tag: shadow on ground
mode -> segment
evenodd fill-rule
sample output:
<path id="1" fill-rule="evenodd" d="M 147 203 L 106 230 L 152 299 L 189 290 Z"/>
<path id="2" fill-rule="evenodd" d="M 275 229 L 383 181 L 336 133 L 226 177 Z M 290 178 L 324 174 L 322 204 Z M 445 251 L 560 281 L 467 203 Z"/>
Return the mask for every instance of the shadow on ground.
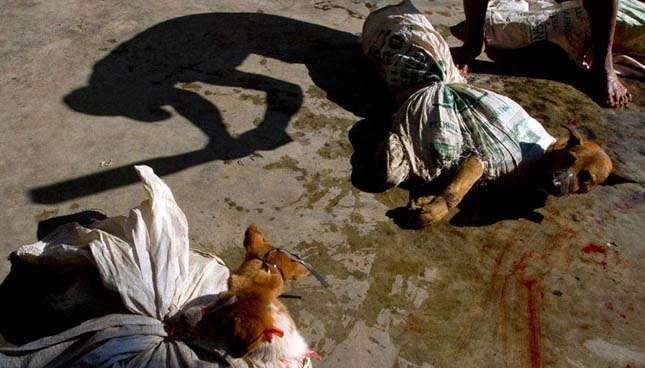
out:
<path id="1" fill-rule="evenodd" d="M 503 220 L 520 219 L 522 218 L 537 223 L 541 223 L 545 217 L 535 210 L 544 207 L 546 203 L 547 194 L 534 188 L 478 188 L 467 195 L 464 199 L 458 206 L 459 211 L 450 219 L 449 224 L 456 226 L 484 226 L 491 225 Z"/>
<path id="2" fill-rule="evenodd" d="M 353 185 L 359 190 L 372 193 L 381 193 L 387 189 L 379 184 L 384 181 L 378 177 L 378 168 L 375 161 L 376 153 L 380 145 L 387 136 L 391 126 L 392 114 L 396 111 L 392 111 L 388 114 L 363 120 L 357 122 L 350 130 L 348 135 L 354 151 L 350 161 L 352 166 L 352 173 L 351 180 Z"/>
<path id="3" fill-rule="evenodd" d="M 555 44 L 546 41 L 535 43 L 527 47 L 519 49 L 502 49 L 491 47 L 486 48 L 485 53 L 494 62 L 475 60 L 469 67 L 469 72 L 490 74 L 502 76 L 515 76 L 551 80 L 567 84 L 595 99 L 595 95 L 589 83 L 587 73 L 573 62 L 562 48 Z M 451 33 L 461 41 L 465 41 L 465 21 L 449 28 Z M 600 104 L 605 101 L 595 101 Z"/>
<path id="4" fill-rule="evenodd" d="M 291 118 L 303 104 L 303 94 L 301 86 L 269 76 L 240 71 L 236 68 L 252 53 L 290 63 L 305 64 L 313 83 L 326 92 L 328 99 L 358 116 L 365 117 L 379 115 L 385 88 L 360 53 L 356 35 L 313 24 L 278 16 L 256 13 L 207 13 L 176 18 L 157 24 L 116 47 L 105 57 L 95 64 L 87 85 L 72 92 L 63 98 L 65 104 L 76 111 L 93 116 L 124 116 L 142 123 L 158 123 L 171 117 L 168 105 L 201 130 L 209 139 L 206 146 L 196 151 L 146 160 L 81 177 L 31 189 L 31 199 L 37 203 L 56 203 L 131 184 L 138 181 L 131 165 L 149 165 L 162 176 L 215 160 L 237 159 L 248 156 L 259 150 L 272 150 L 291 142 L 286 129 Z M 226 130 L 218 107 L 191 88 L 193 82 L 262 91 L 266 93 L 266 112 L 259 126 L 234 137 Z"/>
<path id="5" fill-rule="evenodd" d="M 454 226 L 461 227 L 478 227 L 491 225 L 501 221 L 508 220 L 525 219 L 535 223 L 541 223 L 545 217 L 536 210 L 545 206 L 547 194 L 536 190 L 526 189 L 499 189 L 477 188 L 468 194 L 457 207 L 459 211 L 450 218 L 449 223 Z M 404 229 L 420 229 L 418 222 L 419 211 L 411 211 L 406 205 L 387 211 L 387 216 L 391 218 L 398 226 Z M 431 195 L 435 195 L 440 192 L 437 188 L 431 191 Z"/>

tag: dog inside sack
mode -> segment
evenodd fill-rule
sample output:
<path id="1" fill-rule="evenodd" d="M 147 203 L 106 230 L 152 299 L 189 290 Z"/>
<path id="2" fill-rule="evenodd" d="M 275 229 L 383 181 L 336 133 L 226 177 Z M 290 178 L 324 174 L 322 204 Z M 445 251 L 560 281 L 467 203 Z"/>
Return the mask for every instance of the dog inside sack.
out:
<path id="1" fill-rule="evenodd" d="M 430 182 L 444 172 L 455 167 L 465 158 L 474 153 L 485 163 L 484 181 L 495 179 L 516 169 L 521 161 L 529 161 L 541 156 L 548 146 L 555 141 L 536 120 L 529 116 L 517 103 L 506 97 L 484 89 L 469 85 L 459 73 L 452 60 L 448 45 L 427 19 L 410 1 L 406 0 L 397 5 L 380 9 L 370 15 L 365 22 L 361 39 L 363 52 L 372 60 L 391 89 L 398 90 L 421 84 L 427 85 L 413 94 L 404 102 L 395 116 L 392 128 L 383 148 L 387 162 L 386 174 L 388 184 L 394 186 L 408 180 Z"/>
<path id="2" fill-rule="evenodd" d="M 217 342 L 202 339 L 198 336 L 174 338 L 166 322 L 180 316 L 185 310 L 211 302 L 227 289 L 229 270 L 218 257 L 190 251 L 189 246 L 187 221 L 167 185 L 147 166 L 136 166 L 149 199 L 130 211 L 129 217 L 114 217 L 94 223 L 88 228 L 73 223 L 62 226 L 39 242 L 21 247 L 15 254 L 24 261 L 45 267 L 74 267 L 80 265 L 90 265 L 96 268 L 106 288 L 118 292 L 124 305 L 133 314 L 111 314 L 86 321 L 77 326 L 53 336 L 43 338 L 19 347 L 0 348 L 0 367 L 63 367 L 86 366 L 130 367 L 301 367 L 310 362 L 306 359 L 296 362 L 233 359 L 226 354 L 225 347 Z"/>

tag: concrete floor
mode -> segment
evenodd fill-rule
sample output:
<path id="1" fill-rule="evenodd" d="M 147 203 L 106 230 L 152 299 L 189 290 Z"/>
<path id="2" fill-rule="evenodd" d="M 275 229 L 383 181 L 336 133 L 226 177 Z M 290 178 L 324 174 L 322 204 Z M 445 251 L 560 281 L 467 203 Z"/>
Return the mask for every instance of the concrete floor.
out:
<path id="1" fill-rule="evenodd" d="M 407 203 L 408 192 L 402 189 L 370 194 L 352 185 L 352 145 L 347 135 L 356 122 L 385 113 L 384 104 L 356 49 L 355 38 L 370 7 L 363 1 L 322 0 L 117 1 L 79 0 L 41 2 L 20 0 L 0 4 L 0 197 L 2 201 L 0 280 L 9 273 L 8 253 L 35 240 L 39 220 L 97 207 L 112 215 L 124 214 L 143 199 L 143 189 L 135 183 L 131 165 L 148 163 L 167 180 L 190 223 L 192 247 L 216 253 L 234 268 L 242 258 L 242 235 L 248 223 L 257 223 L 271 242 L 298 252 L 328 277 L 333 287 L 326 291 L 311 277 L 289 289 L 304 299 L 286 301 L 300 329 L 324 359 L 316 367 L 645 367 L 645 204 L 642 184 L 604 185 L 590 194 L 549 199 L 535 210 L 490 217 L 477 203 L 424 230 L 403 230 L 385 213 Z M 645 179 L 644 82 L 626 81 L 636 100 L 625 110 L 602 109 L 573 86 L 544 77 L 555 73 L 500 68 L 484 60 L 470 78 L 473 83 L 512 96 L 554 134 L 563 134 L 560 123 L 577 119 L 579 130 L 603 144 L 623 172 L 642 183 Z M 453 46 L 460 44 L 447 29 L 463 19 L 460 0 L 415 1 Z M 583 252 L 590 243 L 601 247 L 599 252 Z"/>

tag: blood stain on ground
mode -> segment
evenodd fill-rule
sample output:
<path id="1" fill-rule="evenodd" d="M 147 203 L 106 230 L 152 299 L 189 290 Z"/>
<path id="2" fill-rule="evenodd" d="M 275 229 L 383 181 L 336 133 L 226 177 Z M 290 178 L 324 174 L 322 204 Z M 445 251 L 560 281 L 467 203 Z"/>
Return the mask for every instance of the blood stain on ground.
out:
<path id="1" fill-rule="evenodd" d="M 580 250 L 586 255 L 580 257 L 584 263 L 591 264 L 601 265 L 603 269 L 607 269 L 609 259 L 609 255 L 612 255 L 616 264 L 619 264 L 621 260 L 619 252 L 616 250 L 607 248 L 593 243 L 589 243 L 584 247 Z"/>
<path id="2" fill-rule="evenodd" d="M 528 295 L 527 301 L 528 311 L 528 321 L 529 343 L 530 360 L 531 368 L 537 368 L 541 367 L 541 326 L 540 309 L 536 306 L 537 302 L 534 287 L 537 281 L 535 280 L 529 280 L 523 283 L 527 289 Z"/>

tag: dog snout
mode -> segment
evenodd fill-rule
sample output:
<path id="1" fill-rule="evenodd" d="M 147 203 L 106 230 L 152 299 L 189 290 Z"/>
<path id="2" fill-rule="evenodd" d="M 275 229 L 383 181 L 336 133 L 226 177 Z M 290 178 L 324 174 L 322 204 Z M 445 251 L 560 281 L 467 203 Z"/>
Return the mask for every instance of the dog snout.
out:
<path id="1" fill-rule="evenodd" d="M 569 193 L 571 188 L 574 177 L 573 173 L 566 171 L 564 172 L 558 172 L 554 173 L 550 181 L 549 180 L 547 191 L 551 194 L 557 196 L 563 196 Z"/>

